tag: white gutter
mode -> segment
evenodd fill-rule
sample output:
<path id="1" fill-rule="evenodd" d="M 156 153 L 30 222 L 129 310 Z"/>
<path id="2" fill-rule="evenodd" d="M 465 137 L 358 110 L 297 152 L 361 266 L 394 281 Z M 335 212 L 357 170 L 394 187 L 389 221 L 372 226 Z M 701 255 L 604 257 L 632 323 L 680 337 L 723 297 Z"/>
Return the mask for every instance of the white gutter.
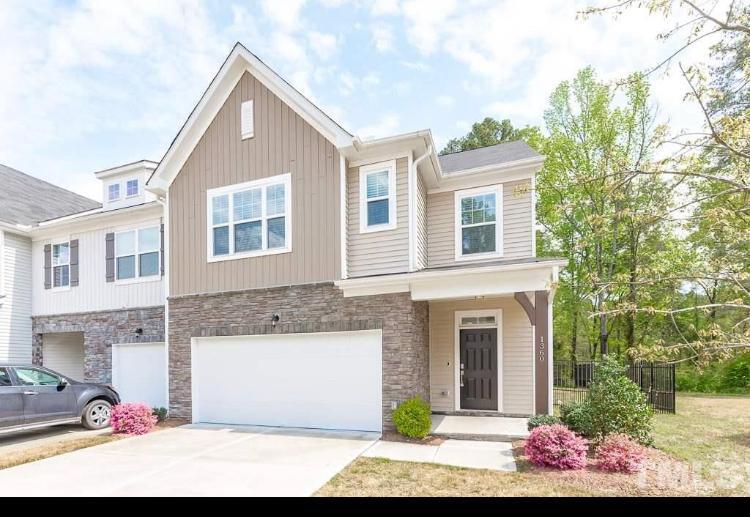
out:
<path id="1" fill-rule="evenodd" d="M 8 231 L 8 232 L 17 234 L 26 235 L 30 233 L 34 226 L 11 223 L 7 223 L 0 220 L 0 230 Z"/>
<path id="2" fill-rule="evenodd" d="M 106 210 L 100 208 L 47 221 L 42 222 L 35 228 L 40 229 L 52 227 L 65 223 L 94 220 L 99 218 L 128 213 L 155 207 L 156 203 L 152 201 L 133 206 L 110 210 Z"/>

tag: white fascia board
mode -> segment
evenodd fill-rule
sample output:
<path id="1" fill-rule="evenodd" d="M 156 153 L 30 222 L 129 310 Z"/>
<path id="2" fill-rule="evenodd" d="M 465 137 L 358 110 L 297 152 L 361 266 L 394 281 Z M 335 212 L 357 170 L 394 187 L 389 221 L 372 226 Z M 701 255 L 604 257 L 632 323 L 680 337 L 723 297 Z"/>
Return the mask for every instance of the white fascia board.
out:
<path id="1" fill-rule="evenodd" d="M 10 233 L 26 236 L 28 236 L 33 228 L 32 226 L 12 223 L 7 223 L 0 220 L 0 231 L 4 231 Z"/>
<path id="2" fill-rule="evenodd" d="M 150 160 L 141 160 L 136 162 L 114 167 L 100 171 L 94 173 L 97 178 L 102 179 L 121 174 L 140 171 L 144 169 L 149 170 L 153 170 L 157 167 L 158 163 Z"/>
<path id="3" fill-rule="evenodd" d="M 71 233 L 75 233 L 93 230 L 105 227 L 109 227 L 127 223 L 135 218 L 161 217 L 165 208 L 157 201 L 116 210 L 104 211 L 100 209 L 93 211 L 44 222 L 33 228 L 30 233 L 34 241 L 46 239 L 54 236 L 63 231 Z"/>
<path id="4" fill-rule="evenodd" d="M 502 166 L 501 167 L 495 166 L 478 169 L 474 169 L 473 172 L 467 172 L 455 173 L 443 177 L 438 186 L 434 188 L 428 189 L 428 193 L 432 194 L 485 186 L 493 185 L 501 183 L 526 179 L 533 179 L 541 167 L 543 162 L 535 159 L 537 161 L 514 165 L 510 167 Z"/>
<path id="5" fill-rule="evenodd" d="M 353 137 L 334 122 L 317 107 L 249 51 L 241 45 L 237 43 L 176 137 L 148 183 L 151 191 L 160 193 L 168 188 L 174 180 L 192 151 L 228 97 L 243 74 L 247 71 L 266 86 L 270 91 L 288 105 L 335 146 L 339 148 L 350 146 Z"/>
<path id="6" fill-rule="evenodd" d="M 478 296 L 494 296 L 523 291 L 533 291 L 554 288 L 557 281 L 559 268 L 567 264 L 566 260 L 552 260 L 541 262 L 510 264 L 454 269 L 438 271 L 420 271 L 412 273 L 388 275 L 342 280 L 335 282 L 336 286 L 342 289 L 345 297 L 372 295 L 399 292 L 411 292 L 413 300 L 449 299 L 454 298 L 468 298 Z"/>

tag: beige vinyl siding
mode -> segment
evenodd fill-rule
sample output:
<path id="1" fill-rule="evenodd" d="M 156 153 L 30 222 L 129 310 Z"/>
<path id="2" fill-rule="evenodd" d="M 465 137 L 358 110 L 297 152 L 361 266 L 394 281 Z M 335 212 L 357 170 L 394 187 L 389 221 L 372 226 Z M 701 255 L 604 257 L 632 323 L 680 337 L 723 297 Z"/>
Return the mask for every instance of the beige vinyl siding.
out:
<path id="1" fill-rule="evenodd" d="M 360 172 L 358 167 L 350 168 L 347 176 L 348 196 L 348 234 L 347 241 L 348 251 L 347 258 L 349 277 L 358 277 L 391 273 L 407 272 L 409 267 L 408 176 L 408 158 L 398 158 L 396 162 L 396 199 L 397 225 L 396 229 L 367 233 L 360 233 Z"/>
<path id="2" fill-rule="evenodd" d="M 524 258 L 532 256 L 532 193 L 529 179 L 503 183 L 503 259 Z M 445 192 L 443 193 L 429 194 L 427 199 L 428 227 L 428 267 L 437 267 L 455 264 L 455 192 Z"/>
<path id="3" fill-rule="evenodd" d="M 427 267 L 428 240 L 427 233 L 427 188 L 421 175 L 417 175 L 417 189 L 416 212 L 416 264 L 418 270 Z"/>
<path id="4" fill-rule="evenodd" d="M 34 282 L 32 288 L 32 312 L 33 316 L 116 310 L 127 308 L 149 307 L 165 305 L 165 284 L 163 276 L 152 276 L 136 282 L 106 282 L 106 234 L 133 229 L 160 226 L 162 220 L 160 216 L 161 208 L 142 214 L 134 213 L 126 224 L 119 218 L 115 223 L 102 219 L 100 227 L 92 230 L 69 232 L 62 231 L 52 239 L 34 241 L 32 264 L 34 275 Z M 64 289 L 44 289 L 44 245 L 48 243 L 68 241 L 75 239 L 79 240 L 79 285 Z"/>
<path id="5" fill-rule="evenodd" d="M 436 411 L 455 411 L 455 405 L 455 315 L 455 311 L 502 309 L 502 412 L 513 414 L 533 414 L 533 339 L 532 328 L 525 313 L 519 304 L 511 297 L 491 299 L 438 302 L 430 302 L 430 395 L 432 408 Z"/>
<path id="6" fill-rule="evenodd" d="M 0 362 L 16 361 L 21 362 L 31 362 L 32 337 L 31 312 L 31 239 L 6 232 L 0 233 Z"/>
<path id="7" fill-rule="evenodd" d="M 339 154 L 333 145 L 249 73 L 245 73 L 233 90 L 186 162 L 170 188 L 170 292 L 172 296 L 331 281 L 340 277 L 340 234 Z M 207 263 L 207 190 L 291 172 L 292 195 L 291 206 L 291 252 L 287 253 Z M 242 140 L 240 132 L 240 104 L 253 98 L 255 112 L 254 137 Z"/>

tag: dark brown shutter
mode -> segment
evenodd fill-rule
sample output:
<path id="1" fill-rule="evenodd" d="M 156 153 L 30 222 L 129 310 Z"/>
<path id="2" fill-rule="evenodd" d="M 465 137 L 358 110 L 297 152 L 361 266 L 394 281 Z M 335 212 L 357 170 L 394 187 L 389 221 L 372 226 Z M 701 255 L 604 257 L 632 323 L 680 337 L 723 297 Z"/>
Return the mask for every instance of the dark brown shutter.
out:
<path id="1" fill-rule="evenodd" d="M 69 249 L 70 253 L 69 257 L 70 277 L 70 287 L 79 286 L 79 243 L 78 239 L 70 240 Z"/>
<path id="2" fill-rule="evenodd" d="M 163 222 L 160 226 L 160 262 L 161 266 L 160 268 L 161 276 L 164 276 L 165 272 L 165 255 L 164 244 L 165 240 L 164 235 L 164 225 Z"/>
<path id="3" fill-rule="evenodd" d="M 115 233 L 108 233 L 105 238 L 106 244 L 106 282 L 114 282 L 115 278 Z"/>
<path id="4" fill-rule="evenodd" d="M 52 277 L 51 254 L 51 245 L 47 243 L 44 247 L 44 289 L 51 289 L 52 285 Z"/>

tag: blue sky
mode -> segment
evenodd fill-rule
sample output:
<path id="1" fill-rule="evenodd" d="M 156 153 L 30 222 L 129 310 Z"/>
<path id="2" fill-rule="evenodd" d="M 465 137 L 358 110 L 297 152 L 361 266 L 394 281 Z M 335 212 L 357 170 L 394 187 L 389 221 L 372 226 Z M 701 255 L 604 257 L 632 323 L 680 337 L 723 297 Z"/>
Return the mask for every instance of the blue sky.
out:
<path id="1" fill-rule="evenodd" d="M 570 0 L 358 0 L 296 0 L 222 1 L 174 0 L 115 2 L 85 0 L 60 2 L 3 0 L 0 25 L 0 162 L 97 199 L 101 196 L 93 171 L 144 158 L 159 160 L 235 42 L 241 42 L 352 132 L 364 137 L 384 136 L 430 127 L 438 144 L 466 132 L 471 123 L 486 116 L 511 119 L 516 125 L 541 124 L 546 101 L 554 86 L 590 63 L 607 81 L 650 66 L 667 56 L 677 44 L 655 40 L 661 21 L 642 12 L 631 12 L 619 18 L 578 19 L 575 13 L 590 3 Z M 702 122 L 694 107 L 681 101 L 686 87 L 673 70 L 654 76 L 654 98 L 662 120 L 677 129 L 695 127 Z M 684 59 L 703 59 L 700 48 Z"/>

